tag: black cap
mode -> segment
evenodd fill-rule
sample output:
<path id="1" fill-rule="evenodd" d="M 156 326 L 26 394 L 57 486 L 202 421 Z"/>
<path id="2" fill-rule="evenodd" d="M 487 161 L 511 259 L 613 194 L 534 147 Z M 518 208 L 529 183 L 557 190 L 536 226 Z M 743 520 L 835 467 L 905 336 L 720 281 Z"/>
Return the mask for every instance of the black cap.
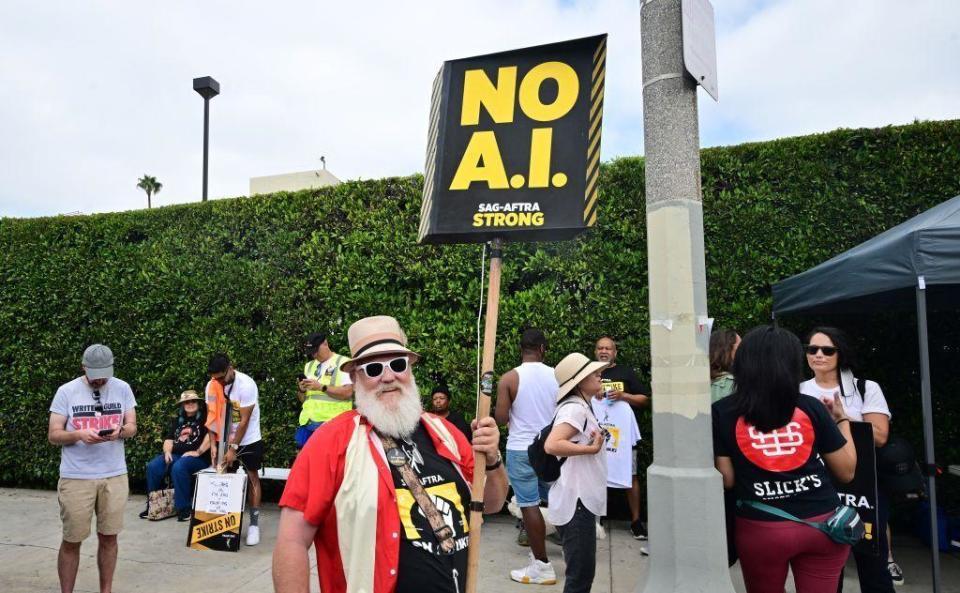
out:
<path id="1" fill-rule="evenodd" d="M 327 335 L 324 333 L 312 333 L 306 338 L 305 347 L 312 349 L 318 348 L 321 344 L 327 340 Z"/>

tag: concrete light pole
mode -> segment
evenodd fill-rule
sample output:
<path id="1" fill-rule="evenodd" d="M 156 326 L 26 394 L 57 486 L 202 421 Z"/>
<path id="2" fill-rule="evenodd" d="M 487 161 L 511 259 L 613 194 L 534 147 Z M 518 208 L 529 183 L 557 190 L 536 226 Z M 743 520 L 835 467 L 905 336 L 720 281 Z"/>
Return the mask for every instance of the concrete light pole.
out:
<path id="1" fill-rule="evenodd" d="M 677 592 L 732 593 L 725 540 L 722 479 L 713 464 L 710 406 L 707 317 L 696 81 L 685 72 L 680 0 L 641 0 L 641 19 L 649 293 L 653 404 L 654 460 L 647 473 L 650 516 L 650 572 L 644 591 L 650 593 Z"/>

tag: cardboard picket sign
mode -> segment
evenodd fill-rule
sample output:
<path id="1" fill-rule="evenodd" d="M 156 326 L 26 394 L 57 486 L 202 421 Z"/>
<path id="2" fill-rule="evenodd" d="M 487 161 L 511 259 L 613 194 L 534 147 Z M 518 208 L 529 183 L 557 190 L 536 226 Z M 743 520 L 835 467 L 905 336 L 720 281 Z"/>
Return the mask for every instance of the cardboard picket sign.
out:
<path id="1" fill-rule="evenodd" d="M 244 472 L 219 474 L 209 468 L 198 473 L 187 543 L 188 547 L 195 549 L 238 552 L 240 546 L 242 524 L 247 476 Z"/>
<path id="2" fill-rule="evenodd" d="M 422 207 L 418 242 L 437 244 L 483 242 L 496 238 L 513 241 L 567 240 L 596 223 L 601 129 L 607 35 L 598 36 L 445 62 L 434 81 Z"/>
<path id="3" fill-rule="evenodd" d="M 853 480 L 846 484 L 835 483 L 840 503 L 856 508 L 866 531 L 865 537 L 854 547 L 859 551 L 879 555 L 877 524 L 877 479 L 873 433 L 873 426 L 868 422 L 849 422 L 857 457 L 857 464 Z"/>

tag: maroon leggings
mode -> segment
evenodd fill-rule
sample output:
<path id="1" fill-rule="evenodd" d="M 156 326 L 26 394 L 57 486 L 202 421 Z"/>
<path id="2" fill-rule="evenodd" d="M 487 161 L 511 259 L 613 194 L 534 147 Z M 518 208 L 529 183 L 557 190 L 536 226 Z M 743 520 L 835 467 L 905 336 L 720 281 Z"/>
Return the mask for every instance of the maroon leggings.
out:
<path id="1" fill-rule="evenodd" d="M 789 565 L 793 573 L 797 593 L 836 593 L 841 572 L 850 551 L 850 546 L 833 542 L 824 533 L 810 526 L 790 521 L 760 521 L 737 517 L 735 531 L 736 544 L 746 588 L 748 593 L 783 593 Z M 812 517 L 810 521 L 822 521 L 833 513 Z"/>

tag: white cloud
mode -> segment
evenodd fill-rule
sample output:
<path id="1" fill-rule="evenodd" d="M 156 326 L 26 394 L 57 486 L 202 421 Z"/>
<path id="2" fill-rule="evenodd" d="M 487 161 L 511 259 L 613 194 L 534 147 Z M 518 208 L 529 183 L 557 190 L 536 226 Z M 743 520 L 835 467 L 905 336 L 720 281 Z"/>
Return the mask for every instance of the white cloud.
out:
<path id="1" fill-rule="evenodd" d="M 249 177 L 315 168 L 324 154 L 332 172 L 344 179 L 405 175 L 422 170 L 430 90 L 433 77 L 444 60 L 609 32 L 603 157 L 642 153 L 642 106 L 638 2 L 625 0 L 568 4 L 549 0 L 462 2 L 363 2 L 349 3 L 224 1 L 190 2 L 35 2 L 6 0 L 0 10 L 0 216 L 25 216 L 144 208 L 145 196 L 134 185 L 141 174 L 155 175 L 165 186 L 153 203 L 160 205 L 199 199 L 201 181 L 202 101 L 190 88 L 193 76 L 213 75 L 222 85 L 222 94 L 211 102 L 210 196 L 244 195 Z M 704 143 L 730 143 L 853 126 L 960 117 L 956 79 L 958 42 L 950 27 L 958 21 L 958 2 L 862 2 L 717 0 L 720 105 L 700 94 Z"/>

